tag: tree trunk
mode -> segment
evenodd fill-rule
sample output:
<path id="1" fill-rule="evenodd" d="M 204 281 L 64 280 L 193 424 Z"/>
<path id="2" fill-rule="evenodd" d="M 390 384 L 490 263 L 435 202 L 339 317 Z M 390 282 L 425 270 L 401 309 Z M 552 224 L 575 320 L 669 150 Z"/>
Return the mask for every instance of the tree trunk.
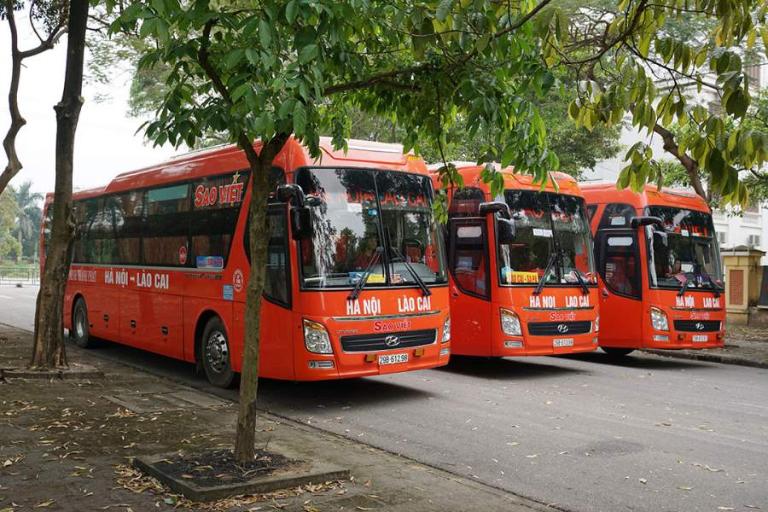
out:
<path id="1" fill-rule="evenodd" d="M 258 156 L 254 150 L 249 139 L 242 134 L 239 144 L 246 154 L 251 170 L 251 197 L 249 207 L 250 231 L 250 273 L 247 289 L 245 313 L 245 329 L 240 388 L 240 395 L 234 455 L 239 462 L 245 462 L 253 460 L 255 452 L 255 428 L 256 424 L 260 337 L 260 315 L 269 237 L 267 218 L 267 211 L 269 192 L 269 176 L 274 158 L 282 148 L 288 136 L 279 134 L 263 146 Z"/>
<path id="2" fill-rule="evenodd" d="M 86 28 L 89 4 L 87 0 L 72 0 L 70 4 L 65 78 L 62 99 L 55 107 L 57 121 L 55 179 L 52 226 L 45 267 L 37 300 L 33 352 L 30 366 L 34 368 L 53 368 L 67 365 L 63 332 L 63 301 L 70 263 L 73 230 L 72 215 L 72 182 L 75 135 L 83 99 L 81 98 Z"/>
<path id="3" fill-rule="evenodd" d="M 658 124 L 654 126 L 654 131 L 662 137 L 664 150 L 674 156 L 686 170 L 692 187 L 697 194 L 709 203 L 710 199 L 709 194 L 703 188 L 699 174 L 699 167 L 698 162 L 685 153 L 681 152 L 679 147 L 675 140 L 674 134 Z"/>

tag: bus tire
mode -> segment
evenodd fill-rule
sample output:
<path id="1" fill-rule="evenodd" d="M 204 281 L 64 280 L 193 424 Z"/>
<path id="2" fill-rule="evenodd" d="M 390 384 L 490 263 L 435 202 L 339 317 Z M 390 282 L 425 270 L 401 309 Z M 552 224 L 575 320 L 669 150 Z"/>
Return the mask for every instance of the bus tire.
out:
<path id="1" fill-rule="evenodd" d="M 72 327 L 71 338 L 78 347 L 85 348 L 93 348 L 94 342 L 89 333 L 89 325 L 87 307 L 84 299 L 81 297 L 76 300 L 72 315 Z"/>
<path id="2" fill-rule="evenodd" d="M 200 356 L 202 361 L 202 365 L 208 381 L 213 385 L 220 388 L 229 388 L 233 386 L 236 375 L 231 366 L 231 359 L 227 333 L 221 320 L 217 317 L 213 317 L 207 322 L 202 335 Z"/>
<path id="3" fill-rule="evenodd" d="M 604 352 L 610 357 L 615 358 L 623 357 L 629 354 L 634 351 L 634 349 L 628 348 L 605 347 L 601 347 Z"/>

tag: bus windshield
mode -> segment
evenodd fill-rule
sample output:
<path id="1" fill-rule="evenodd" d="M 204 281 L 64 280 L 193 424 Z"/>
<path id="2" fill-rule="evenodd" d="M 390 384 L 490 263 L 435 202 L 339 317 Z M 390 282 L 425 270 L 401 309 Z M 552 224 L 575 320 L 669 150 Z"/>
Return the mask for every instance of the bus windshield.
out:
<path id="1" fill-rule="evenodd" d="M 445 265 L 440 232 L 431 210 L 432 200 L 431 184 L 428 177 L 404 172 L 347 168 L 303 168 L 297 174 L 296 180 L 306 195 L 319 199 L 319 204 L 311 207 L 314 236 L 301 242 L 302 286 L 309 288 L 352 287 L 367 274 L 366 286 L 412 286 L 417 283 L 414 273 L 427 285 L 446 282 Z"/>
<path id="2" fill-rule="evenodd" d="M 651 206 L 646 209 L 647 215 L 661 218 L 664 226 L 663 230 L 655 226 L 646 226 L 649 250 L 649 272 L 651 286 L 663 288 L 707 288 L 716 289 L 722 287 L 723 280 L 718 247 L 711 215 L 707 213 L 672 207 Z"/>
<path id="3" fill-rule="evenodd" d="M 522 190 L 506 190 L 504 195 L 515 225 L 515 236 L 511 243 L 498 245 L 500 261 L 499 268 L 501 285 L 535 285 L 544 277 L 546 283 L 576 285 L 595 282 L 595 270 L 584 200 L 578 197 L 545 192 Z M 550 271 L 544 276 L 544 272 L 549 267 Z"/>

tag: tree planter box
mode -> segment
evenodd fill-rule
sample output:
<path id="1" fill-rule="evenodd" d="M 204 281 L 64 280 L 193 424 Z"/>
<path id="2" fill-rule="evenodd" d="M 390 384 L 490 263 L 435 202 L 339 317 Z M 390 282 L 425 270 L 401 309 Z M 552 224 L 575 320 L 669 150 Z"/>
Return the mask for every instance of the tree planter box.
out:
<path id="1" fill-rule="evenodd" d="M 194 479 L 179 478 L 163 468 L 168 466 L 167 461 L 177 456 L 176 454 L 146 457 L 138 457 L 133 459 L 133 465 L 141 471 L 155 478 L 175 492 L 180 494 L 194 501 L 211 501 L 246 494 L 263 494 L 279 490 L 293 488 L 311 484 L 319 484 L 329 481 L 350 479 L 350 470 L 326 462 L 301 460 L 266 475 L 256 475 L 243 481 L 215 484 L 197 484 Z M 285 453 L 282 449 L 279 453 Z"/>

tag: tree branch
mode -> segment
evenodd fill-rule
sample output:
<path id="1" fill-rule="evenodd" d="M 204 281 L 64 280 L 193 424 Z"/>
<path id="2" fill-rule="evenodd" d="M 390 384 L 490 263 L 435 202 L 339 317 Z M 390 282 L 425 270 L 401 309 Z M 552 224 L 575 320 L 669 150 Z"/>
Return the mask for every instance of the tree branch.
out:
<path id="1" fill-rule="evenodd" d="M 680 150 L 673 133 L 660 125 L 656 124 L 652 130 L 662 137 L 664 150 L 676 158 L 686 170 L 692 186 L 698 195 L 708 202 L 709 198 L 703 187 L 701 181 L 699 174 L 699 166 L 698 162 Z"/>

